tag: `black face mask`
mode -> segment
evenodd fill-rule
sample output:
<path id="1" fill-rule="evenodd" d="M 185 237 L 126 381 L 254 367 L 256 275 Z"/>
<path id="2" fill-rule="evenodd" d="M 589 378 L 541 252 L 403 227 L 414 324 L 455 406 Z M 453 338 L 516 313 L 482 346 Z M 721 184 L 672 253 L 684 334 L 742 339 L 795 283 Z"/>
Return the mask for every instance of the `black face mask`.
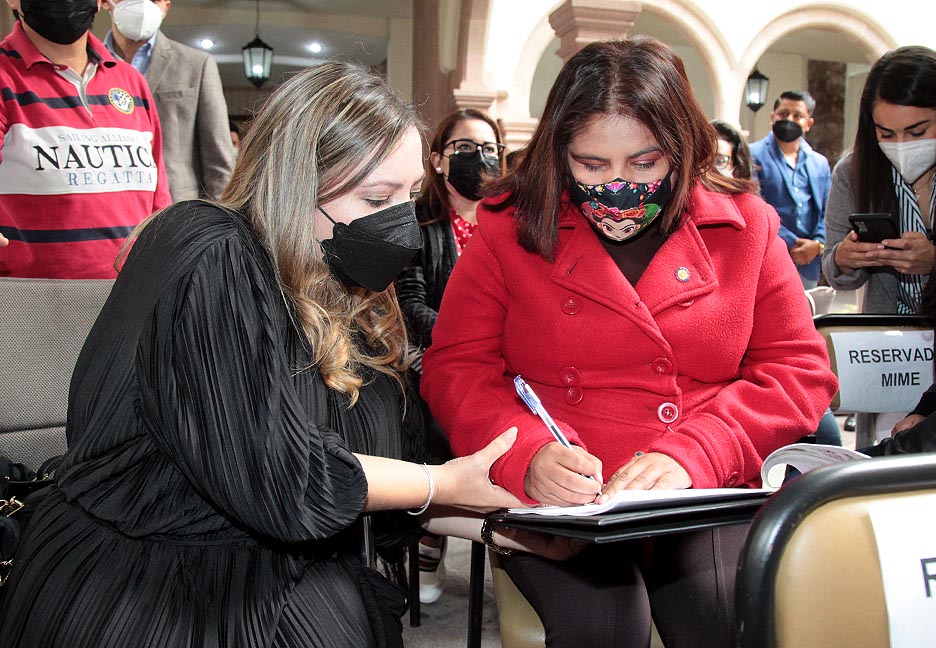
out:
<path id="1" fill-rule="evenodd" d="M 480 200 L 481 196 L 479 191 L 485 175 L 497 177 L 500 173 L 500 163 L 498 159 L 485 156 L 477 151 L 472 154 L 461 153 L 449 155 L 449 174 L 447 179 L 460 195 L 469 200 L 474 201 Z"/>
<path id="2" fill-rule="evenodd" d="M 800 138 L 803 134 L 803 129 L 799 124 L 790 120 L 778 120 L 772 125 L 772 130 L 776 138 L 781 141 L 787 143 L 792 142 Z"/>
<path id="3" fill-rule="evenodd" d="M 406 201 L 355 220 L 350 223 L 335 222 L 325 211 L 319 208 L 334 225 L 332 238 L 320 242 L 325 254 L 325 260 L 333 274 L 346 284 L 362 287 L 375 292 L 384 291 L 422 247 L 422 237 L 413 201 Z"/>
<path id="4" fill-rule="evenodd" d="M 21 0 L 20 10 L 25 23 L 42 37 L 51 42 L 62 45 L 69 45 L 75 42 L 90 29 L 98 9 L 96 0 Z"/>

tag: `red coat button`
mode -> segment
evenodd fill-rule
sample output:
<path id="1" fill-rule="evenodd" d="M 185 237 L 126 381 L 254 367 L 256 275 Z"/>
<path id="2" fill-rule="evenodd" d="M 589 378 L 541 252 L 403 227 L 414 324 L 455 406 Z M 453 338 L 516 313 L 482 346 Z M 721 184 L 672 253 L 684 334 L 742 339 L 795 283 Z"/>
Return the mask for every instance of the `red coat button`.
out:
<path id="1" fill-rule="evenodd" d="M 732 472 L 726 477 L 725 482 L 726 487 L 733 487 L 737 485 L 740 479 L 740 474 L 737 472 Z"/>
<path id="2" fill-rule="evenodd" d="M 578 313 L 581 309 L 581 304 L 573 298 L 568 298 L 562 303 L 561 308 L 563 312 L 569 315 L 574 315 Z"/>
<path id="3" fill-rule="evenodd" d="M 584 393 L 583 389 L 580 387 L 573 387 L 568 388 L 565 394 L 565 401 L 569 404 L 577 404 L 583 399 Z"/>
<path id="4" fill-rule="evenodd" d="M 560 379 L 563 385 L 570 386 L 580 385 L 581 375 L 578 369 L 572 366 L 570 366 L 562 369 L 560 373 Z"/>
<path id="5" fill-rule="evenodd" d="M 662 375 L 666 375 L 672 373 L 673 367 L 672 362 L 668 358 L 662 357 L 654 360 L 652 364 L 653 370 L 657 373 Z"/>
<path id="6" fill-rule="evenodd" d="M 657 411 L 658 417 L 664 424 L 669 424 L 675 421 L 678 417 L 679 412 L 678 407 L 673 403 L 669 402 L 665 402 L 659 406 Z"/>

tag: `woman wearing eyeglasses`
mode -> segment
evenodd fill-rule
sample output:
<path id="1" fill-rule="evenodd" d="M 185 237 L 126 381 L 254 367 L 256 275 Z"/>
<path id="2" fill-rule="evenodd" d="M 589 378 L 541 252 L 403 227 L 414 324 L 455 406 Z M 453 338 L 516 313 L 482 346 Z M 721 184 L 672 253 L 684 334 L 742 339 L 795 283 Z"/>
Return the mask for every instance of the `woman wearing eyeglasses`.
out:
<path id="1" fill-rule="evenodd" d="M 718 147 L 714 167 L 725 176 L 755 181 L 756 177 L 753 171 L 749 149 L 742 135 L 731 125 L 726 122 L 712 119 L 711 123 L 716 132 Z"/>
<path id="2" fill-rule="evenodd" d="M 398 299 L 409 328 L 411 343 L 417 347 L 413 370 L 415 381 L 420 379 L 422 351 L 429 346 L 445 286 L 457 260 L 476 227 L 476 210 L 481 199 L 480 188 L 485 179 L 502 175 L 504 146 L 498 127 L 491 117 L 478 110 L 466 109 L 451 113 L 440 122 L 432 138 L 422 195 L 416 206 L 417 217 L 422 227 L 423 249 L 395 282 Z M 446 544 L 443 536 L 425 535 L 420 542 L 420 599 L 422 603 L 433 603 L 442 595 L 445 578 L 443 559 Z M 447 458 L 451 454 L 444 433 L 435 425 L 426 408 L 425 414 L 431 449 L 438 456 Z"/>

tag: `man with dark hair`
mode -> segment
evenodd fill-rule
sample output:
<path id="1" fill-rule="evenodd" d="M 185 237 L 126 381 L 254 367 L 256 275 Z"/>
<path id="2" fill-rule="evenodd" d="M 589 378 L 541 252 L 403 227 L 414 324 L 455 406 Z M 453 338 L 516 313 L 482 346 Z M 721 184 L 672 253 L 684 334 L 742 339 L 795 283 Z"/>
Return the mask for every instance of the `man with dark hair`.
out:
<path id="1" fill-rule="evenodd" d="M 114 263 L 127 235 L 147 216 L 171 202 L 162 157 L 161 127 L 146 80 L 123 61 L 117 61 L 89 30 L 101 0 L 5 0 L 18 17 L 12 33 L 0 42 L 0 87 L 4 100 L 0 104 L 0 276 L 41 277 L 67 279 L 115 277 Z"/>
<path id="2" fill-rule="evenodd" d="M 820 257 L 825 245 L 825 207 L 831 184 L 831 170 L 827 158 L 812 149 L 803 137 L 814 124 L 815 99 L 806 91 L 785 91 L 775 102 L 771 116 L 772 132 L 762 139 L 750 145 L 750 152 L 753 159 L 763 198 L 777 210 L 781 219 L 779 233 L 786 243 L 806 289 L 817 287 L 820 271 Z"/>

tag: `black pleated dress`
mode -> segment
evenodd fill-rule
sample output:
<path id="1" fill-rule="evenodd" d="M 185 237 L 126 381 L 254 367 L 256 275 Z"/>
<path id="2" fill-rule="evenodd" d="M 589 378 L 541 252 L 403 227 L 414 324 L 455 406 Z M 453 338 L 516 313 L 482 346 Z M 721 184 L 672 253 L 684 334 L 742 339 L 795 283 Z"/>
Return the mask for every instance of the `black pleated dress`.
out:
<path id="1" fill-rule="evenodd" d="M 362 390 L 359 403 L 349 410 L 346 398 L 327 388 L 313 369 L 276 283 L 268 255 L 239 218 L 203 202 L 180 203 L 152 223 L 137 241 L 80 355 L 71 385 L 68 421 L 69 450 L 58 472 L 58 485 L 30 521 L 0 608 L 0 645 L 7 647 L 131 648 L 242 647 L 358 647 L 398 645 L 402 593 L 353 558 L 359 548 L 354 536 L 367 490 L 365 476 L 352 451 L 395 457 L 401 454 L 402 405 L 398 386 L 381 375 Z"/>

